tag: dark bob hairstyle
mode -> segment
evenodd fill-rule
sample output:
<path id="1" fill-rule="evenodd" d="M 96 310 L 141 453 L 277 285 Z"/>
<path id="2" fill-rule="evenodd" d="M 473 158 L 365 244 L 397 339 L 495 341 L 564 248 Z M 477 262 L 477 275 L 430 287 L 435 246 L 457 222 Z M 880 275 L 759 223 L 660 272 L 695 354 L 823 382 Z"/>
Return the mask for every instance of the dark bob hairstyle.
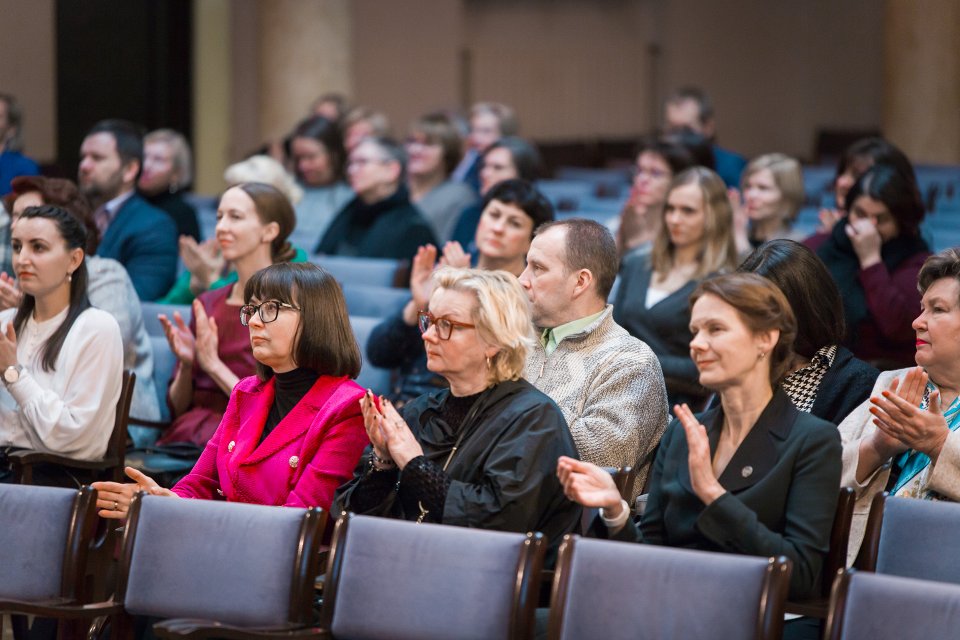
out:
<path id="1" fill-rule="evenodd" d="M 309 369 L 320 375 L 355 378 L 360 374 L 361 354 L 351 326 L 342 290 L 333 276 L 319 266 L 308 263 L 278 263 L 256 272 L 248 281 L 244 289 L 244 304 L 251 304 L 254 299 L 259 301 L 274 300 L 290 304 L 300 309 L 300 320 L 294 342 L 294 360 L 298 367 Z M 271 368 L 257 362 L 257 375 L 263 381 L 275 375 Z"/>
<path id="2" fill-rule="evenodd" d="M 744 273 L 754 273 L 766 277 L 779 287 L 791 304 L 797 323 L 797 334 L 793 351 L 809 360 L 821 347 L 841 344 L 845 336 L 845 322 L 842 300 L 836 284 L 821 259 L 806 247 L 796 241 L 785 239 L 777 239 L 766 242 L 756 249 L 742 262 L 736 271 Z"/>
<path id="3" fill-rule="evenodd" d="M 887 208 L 898 224 L 901 234 L 909 237 L 918 235 L 920 225 L 923 220 L 925 212 L 918 186 L 912 171 L 908 173 L 893 165 L 876 164 L 859 178 L 850 190 L 846 198 L 847 211 L 852 211 L 857 198 L 864 196 L 880 202 Z"/>

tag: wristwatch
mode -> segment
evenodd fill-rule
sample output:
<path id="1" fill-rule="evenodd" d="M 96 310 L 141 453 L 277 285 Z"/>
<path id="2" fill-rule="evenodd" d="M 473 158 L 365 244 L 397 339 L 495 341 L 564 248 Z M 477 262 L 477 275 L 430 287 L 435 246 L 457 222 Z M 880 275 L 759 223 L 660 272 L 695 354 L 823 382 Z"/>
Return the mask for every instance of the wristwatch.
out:
<path id="1" fill-rule="evenodd" d="M 8 385 L 16 383 L 20 379 L 23 368 L 23 366 L 19 364 L 7 366 L 2 375 L 4 383 Z"/>

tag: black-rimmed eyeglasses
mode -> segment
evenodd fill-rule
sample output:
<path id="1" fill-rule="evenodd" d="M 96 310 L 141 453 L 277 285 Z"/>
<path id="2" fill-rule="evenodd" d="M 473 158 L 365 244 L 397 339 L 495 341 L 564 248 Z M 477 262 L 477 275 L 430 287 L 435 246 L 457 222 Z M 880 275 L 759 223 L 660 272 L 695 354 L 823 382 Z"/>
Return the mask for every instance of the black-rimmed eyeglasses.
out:
<path id="1" fill-rule="evenodd" d="M 449 340 L 454 327 L 463 328 L 475 328 L 476 325 L 453 320 L 442 316 L 437 318 L 431 313 L 427 311 L 420 311 L 418 315 L 418 323 L 421 333 L 425 334 L 431 326 L 435 326 L 437 337 L 442 340 Z"/>
<path id="2" fill-rule="evenodd" d="M 256 305 L 249 304 L 241 306 L 240 311 L 240 321 L 243 326 L 248 326 L 250 320 L 255 313 L 259 313 L 260 320 L 265 324 L 275 321 L 279 314 L 281 308 L 285 308 L 297 311 L 301 309 L 290 304 L 274 300 L 269 300 Z"/>

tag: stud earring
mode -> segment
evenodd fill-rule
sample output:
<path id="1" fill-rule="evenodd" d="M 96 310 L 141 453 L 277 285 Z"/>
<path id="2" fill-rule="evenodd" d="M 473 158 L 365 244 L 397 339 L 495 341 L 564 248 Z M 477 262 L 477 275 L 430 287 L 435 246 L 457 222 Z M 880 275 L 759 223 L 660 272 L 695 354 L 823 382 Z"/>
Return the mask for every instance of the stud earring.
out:
<path id="1" fill-rule="evenodd" d="M 70 272 L 68 272 L 66 278 L 68 282 L 72 282 L 72 273 Z"/>

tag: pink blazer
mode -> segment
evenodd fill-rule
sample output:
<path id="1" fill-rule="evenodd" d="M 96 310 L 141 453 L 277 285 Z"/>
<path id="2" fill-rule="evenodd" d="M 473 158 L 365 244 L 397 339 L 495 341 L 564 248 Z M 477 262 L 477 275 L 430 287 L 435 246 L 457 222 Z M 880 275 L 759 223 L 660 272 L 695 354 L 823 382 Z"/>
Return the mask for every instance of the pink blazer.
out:
<path id="1" fill-rule="evenodd" d="M 350 379 L 321 376 L 304 397 L 259 445 L 260 436 L 274 399 L 275 379 L 263 382 L 256 377 L 244 378 L 235 386 L 223 418 L 192 471 L 173 487 L 173 492 L 184 498 L 219 499 L 236 502 L 329 509 L 338 486 L 350 479 L 364 449 L 369 443 L 364 427 L 359 402 L 364 390 Z"/>

